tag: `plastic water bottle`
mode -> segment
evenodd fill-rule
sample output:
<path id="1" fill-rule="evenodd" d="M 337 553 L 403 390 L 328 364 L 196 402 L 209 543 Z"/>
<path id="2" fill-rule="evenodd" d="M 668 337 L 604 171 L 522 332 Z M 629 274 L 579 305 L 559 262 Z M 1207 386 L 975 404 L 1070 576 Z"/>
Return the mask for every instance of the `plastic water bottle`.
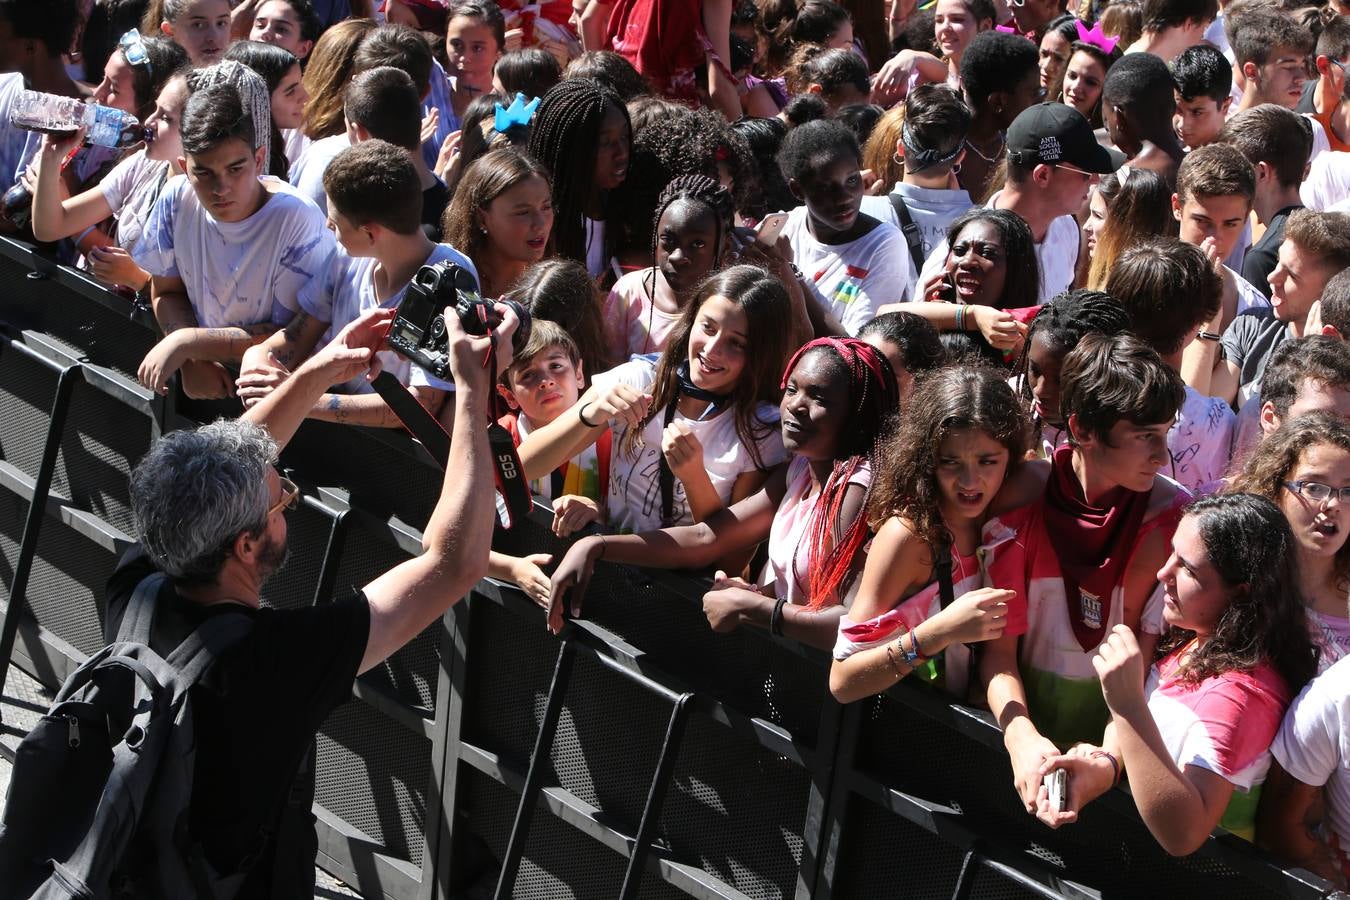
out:
<path id="1" fill-rule="evenodd" d="M 83 142 L 86 146 L 97 146 L 115 149 L 129 147 L 146 140 L 147 130 L 136 117 L 117 109 L 83 102 L 78 99 L 25 90 L 21 92 L 10 111 L 10 125 L 23 129 L 58 136 L 69 136 L 83 126 L 86 130 Z"/>

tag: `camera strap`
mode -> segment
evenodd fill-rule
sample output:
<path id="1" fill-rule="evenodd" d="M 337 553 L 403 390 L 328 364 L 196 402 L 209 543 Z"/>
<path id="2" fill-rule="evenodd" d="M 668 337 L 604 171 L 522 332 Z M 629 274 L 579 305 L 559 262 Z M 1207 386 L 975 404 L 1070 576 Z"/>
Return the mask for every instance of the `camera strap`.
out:
<path id="1" fill-rule="evenodd" d="M 499 522 L 508 530 L 529 514 L 532 507 L 531 493 L 511 434 L 499 421 L 508 411 L 500 392 L 492 390 L 488 414 L 487 433 L 493 464 L 496 492 L 495 498 Z M 495 379 L 497 367 L 495 334 L 489 332 L 490 348 L 488 355 L 488 369 Z"/>
<path id="2" fill-rule="evenodd" d="M 442 469 L 446 469 L 449 457 L 450 437 L 436 418 L 427 411 L 398 379 L 388 371 L 381 371 L 372 383 L 372 387 L 389 406 L 407 429 L 422 445 Z"/>
<path id="3" fill-rule="evenodd" d="M 677 369 L 678 388 L 664 413 L 663 430 L 673 422 L 679 401 L 684 395 L 710 404 L 698 421 L 717 415 L 730 399 L 731 394 L 716 394 L 699 387 L 692 382 L 689 363 L 686 359 Z M 658 482 L 661 498 L 661 511 L 663 527 L 669 527 L 677 523 L 674 511 L 674 474 L 664 454 L 658 445 Z"/>
<path id="4" fill-rule="evenodd" d="M 496 487 L 496 503 L 499 521 L 508 529 L 528 514 L 532 504 L 531 495 L 510 433 L 492 418 L 501 400 L 494 391 L 494 399 L 489 408 L 489 422 L 487 431 Z M 387 371 L 382 371 L 372 383 L 373 388 L 385 401 L 408 430 L 422 445 L 443 470 L 447 469 L 451 439 L 438 420 L 425 409 L 398 379 Z M 495 345 L 488 361 L 495 373 Z"/>

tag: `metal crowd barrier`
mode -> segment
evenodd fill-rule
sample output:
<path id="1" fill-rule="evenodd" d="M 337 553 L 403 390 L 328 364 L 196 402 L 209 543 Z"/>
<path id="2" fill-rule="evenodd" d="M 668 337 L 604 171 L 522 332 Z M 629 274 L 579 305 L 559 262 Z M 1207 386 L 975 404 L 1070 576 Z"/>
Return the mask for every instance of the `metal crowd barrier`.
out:
<path id="1" fill-rule="evenodd" d="M 1124 791 L 1115 791 L 1088 809 L 1077 826 L 1051 832 L 1021 811 L 999 733 L 987 714 L 957 705 L 923 685 L 903 684 L 879 698 L 842 708 L 827 694 L 826 655 L 753 629 L 711 634 L 699 605 L 705 583 L 688 576 L 601 565 L 591 585 L 584 618 L 555 639 L 543 627 L 543 613 L 514 588 L 488 580 L 383 666 L 357 680 L 352 698 L 327 720 L 316 743 L 319 863 L 370 898 L 520 897 L 525 898 L 1070 898 L 1197 895 L 1222 890 L 1228 898 L 1329 897 L 1329 886 L 1305 872 L 1284 870 L 1234 835 L 1217 834 L 1191 858 L 1170 859 L 1152 841 Z M 0 240 L 0 579 L 6 590 L 0 654 L 52 687 L 101 644 L 104 582 L 131 537 L 127 476 L 158 434 L 224 413 L 230 407 L 153 396 L 135 383 L 134 370 L 156 338 L 147 312 L 20 244 Z M 281 460 L 304 490 L 304 503 L 290 518 L 291 563 L 266 586 L 264 602 L 283 607 L 326 602 L 416 552 L 441 477 L 419 446 L 398 433 L 306 423 Z M 561 553 L 540 510 L 524 527 L 497 535 L 498 550 Z"/>

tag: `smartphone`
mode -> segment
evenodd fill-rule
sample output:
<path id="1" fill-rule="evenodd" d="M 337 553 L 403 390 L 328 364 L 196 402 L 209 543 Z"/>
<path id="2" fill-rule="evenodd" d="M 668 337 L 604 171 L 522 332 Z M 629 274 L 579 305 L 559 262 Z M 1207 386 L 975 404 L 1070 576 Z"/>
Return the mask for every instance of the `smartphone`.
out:
<path id="1" fill-rule="evenodd" d="M 755 230 L 755 241 L 768 249 L 774 247 L 788 219 L 788 213 L 782 212 L 767 214 Z"/>
<path id="2" fill-rule="evenodd" d="M 1052 771 L 1044 776 L 1043 783 L 1046 787 L 1048 792 L 1048 803 L 1052 812 L 1058 813 L 1063 811 L 1067 797 L 1067 786 L 1068 770 L 1060 768 Z"/>
<path id="3" fill-rule="evenodd" d="M 943 302 L 956 303 L 956 292 L 953 275 L 949 273 L 943 276 L 939 284 L 938 295 L 938 299 Z"/>

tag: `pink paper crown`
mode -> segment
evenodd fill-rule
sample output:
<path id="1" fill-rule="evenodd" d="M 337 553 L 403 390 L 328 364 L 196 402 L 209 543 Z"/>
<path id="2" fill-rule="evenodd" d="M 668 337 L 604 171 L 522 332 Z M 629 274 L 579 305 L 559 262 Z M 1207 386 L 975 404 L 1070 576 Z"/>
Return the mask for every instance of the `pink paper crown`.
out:
<path id="1" fill-rule="evenodd" d="M 1019 31 L 1015 26 L 1007 25 L 997 25 L 994 30 L 1002 33 L 1011 34 L 1024 37 L 1030 40 L 1034 40 L 1031 35 Z"/>
<path id="2" fill-rule="evenodd" d="M 1090 29 L 1085 27 L 1082 21 L 1075 21 L 1079 40 L 1097 48 L 1107 55 L 1111 54 L 1119 42 L 1119 37 L 1108 37 L 1104 35 L 1100 23 L 1094 24 Z"/>

